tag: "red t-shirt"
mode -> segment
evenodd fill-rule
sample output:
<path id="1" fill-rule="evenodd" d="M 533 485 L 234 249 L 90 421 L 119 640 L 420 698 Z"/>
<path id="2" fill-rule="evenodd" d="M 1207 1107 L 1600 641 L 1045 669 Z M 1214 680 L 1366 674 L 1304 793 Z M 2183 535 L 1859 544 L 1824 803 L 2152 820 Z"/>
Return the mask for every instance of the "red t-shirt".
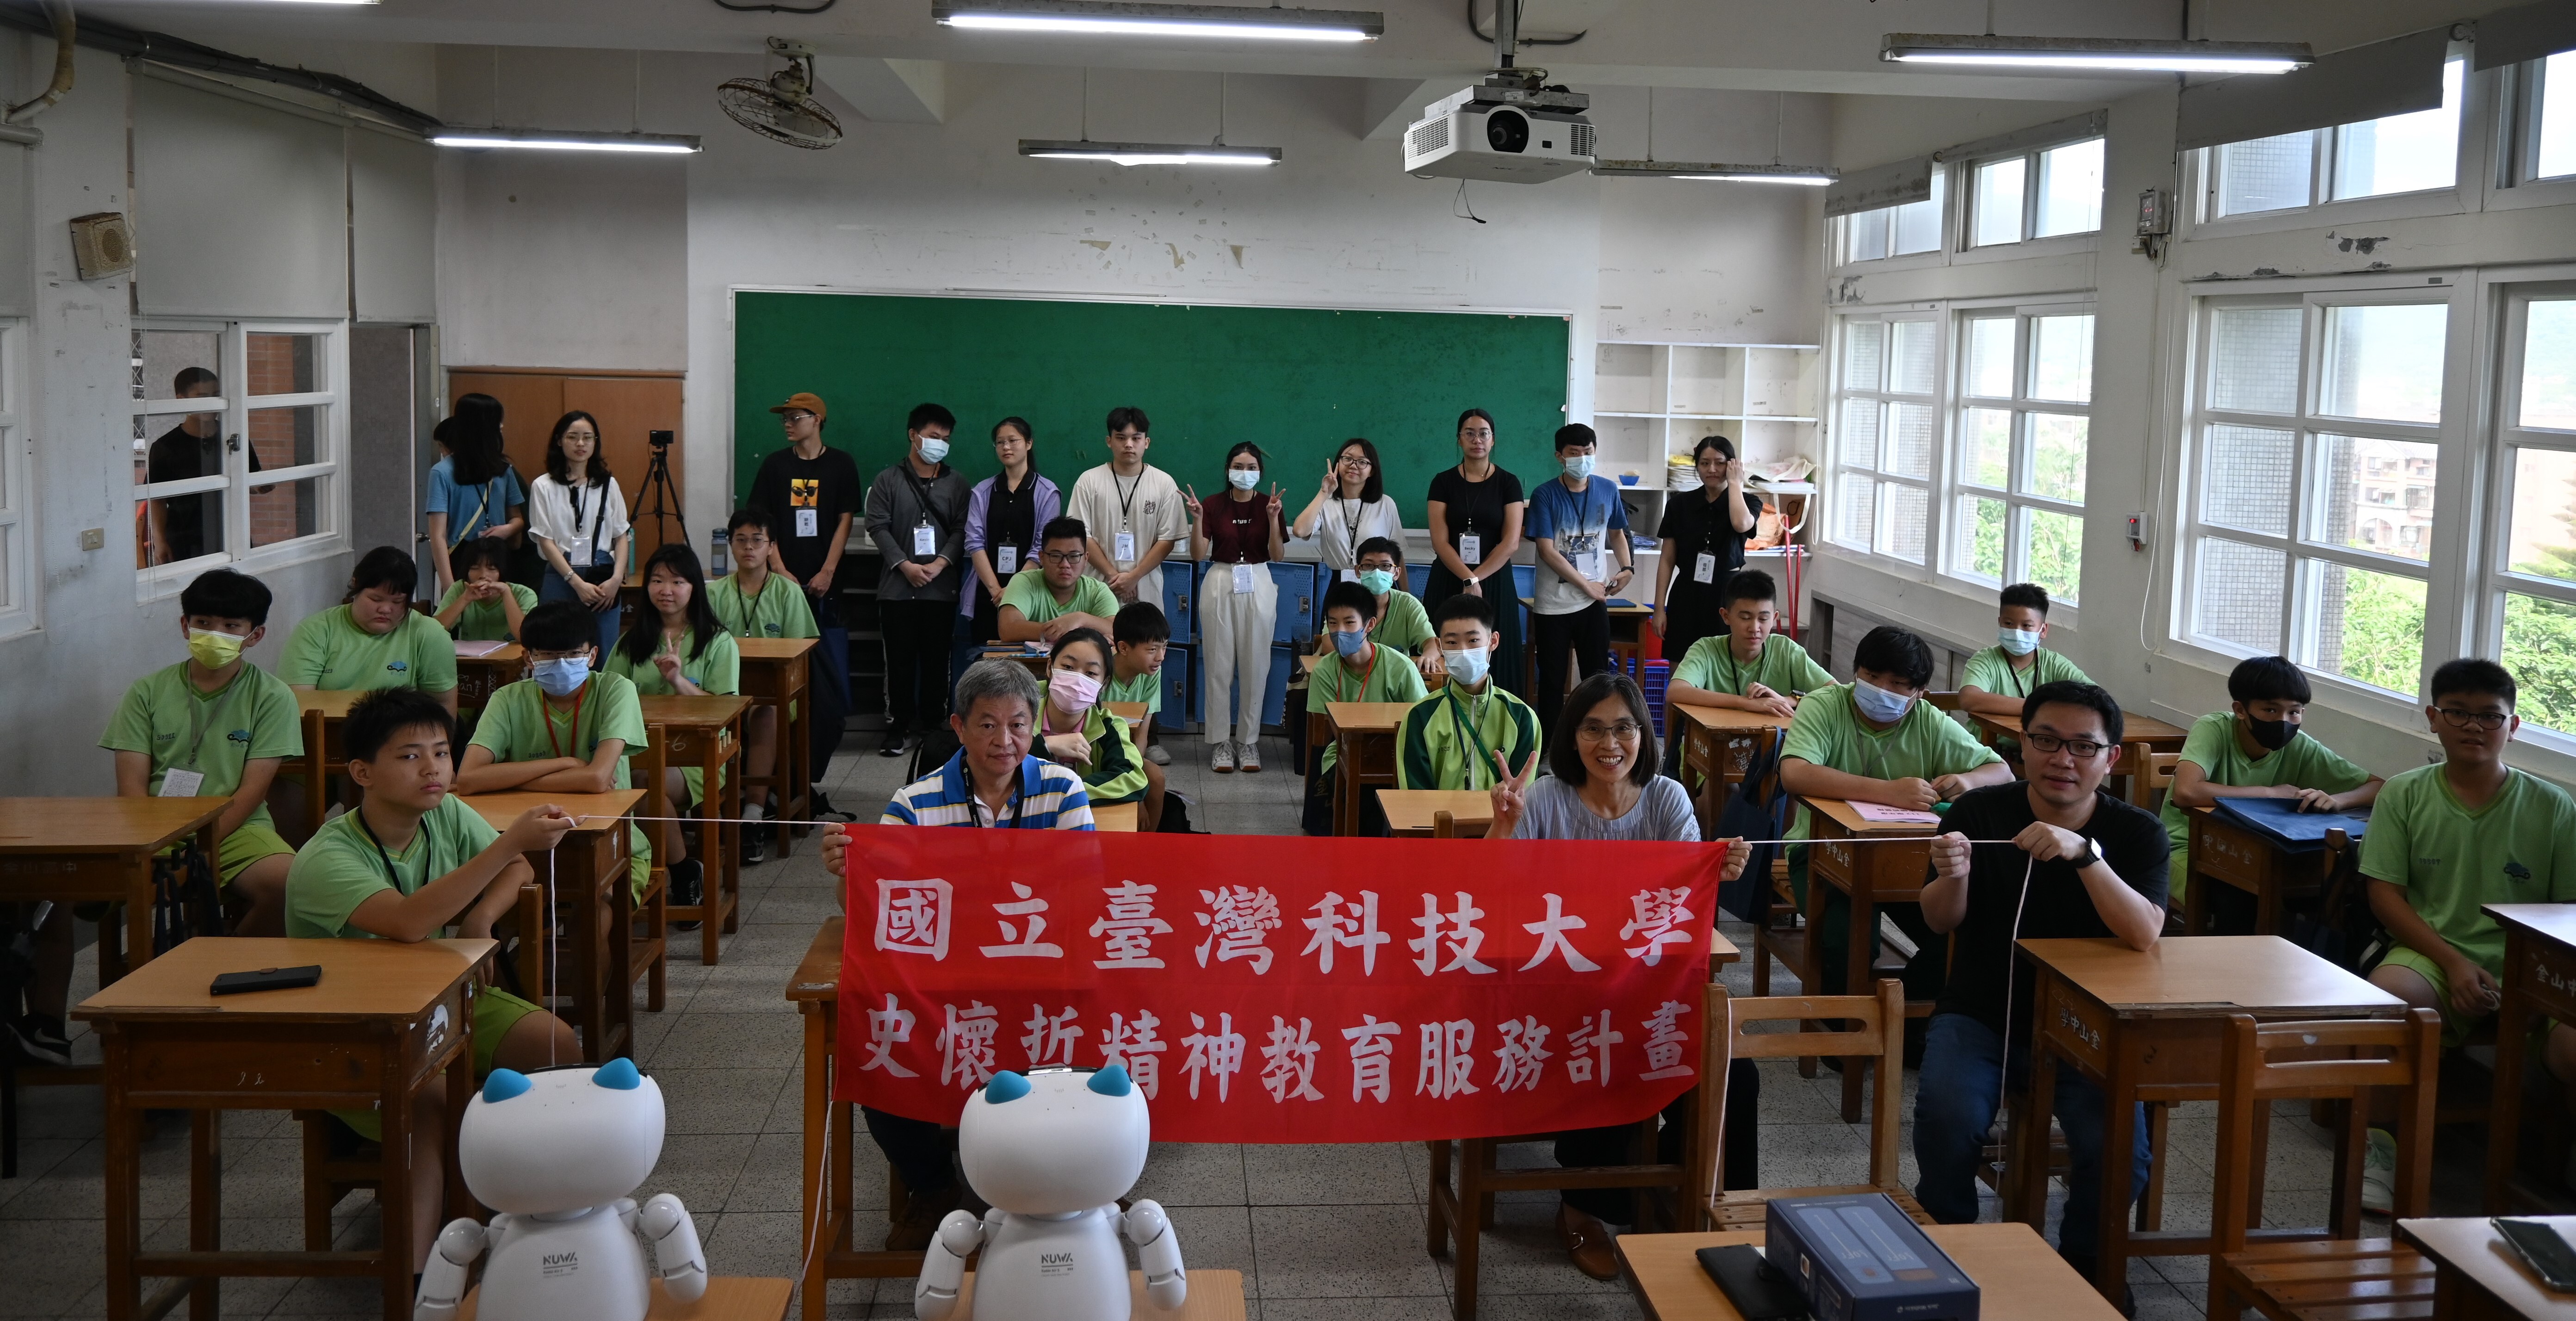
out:
<path id="1" fill-rule="evenodd" d="M 1265 563 L 1270 559 L 1269 540 L 1270 532 L 1263 514 L 1268 507 L 1267 497 L 1257 495 L 1248 500 L 1238 501 L 1227 495 L 1208 499 L 1203 504 L 1211 561 L 1216 564 Z M 1285 529 L 1282 523 L 1281 532 L 1284 541 Z"/>

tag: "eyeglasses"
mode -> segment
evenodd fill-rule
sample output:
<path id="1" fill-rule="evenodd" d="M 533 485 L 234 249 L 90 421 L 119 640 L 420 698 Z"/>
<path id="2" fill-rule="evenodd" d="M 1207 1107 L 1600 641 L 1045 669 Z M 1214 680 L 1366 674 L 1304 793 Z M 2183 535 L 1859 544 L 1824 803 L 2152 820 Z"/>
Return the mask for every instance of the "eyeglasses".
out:
<path id="1" fill-rule="evenodd" d="M 816 416 L 810 412 L 802 411 L 789 411 L 779 414 L 784 423 L 791 424 L 812 418 Z"/>
<path id="2" fill-rule="evenodd" d="M 1340 462 L 1348 466 L 1366 469 L 1373 466 L 1370 460 L 1360 456 L 1353 455 L 1342 458 Z"/>
<path id="3" fill-rule="evenodd" d="M 2066 751 L 2079 760 L 2090 759 L 2117 745 L 2106 744 L 2087 739 L 2066 739 L 2048 734 L 2025 731 L 2021 740 L 2034 750 L 2044 754 Z"/>
<path id="4" fill-rule="evenodd" d="M 1040 559 L 1048 563 L 1063 566 L 1079 564 L 1085 558 L 1082 551 L 1063 552 L 1041 551 Z"/>
<path id="5" fill-rule="evenodd" d="M 2473 725 L 2481 730 L 2492 731 L 2500 729 L 2510 717 L 2510 713 L 2490 712 L 2474 712 L 2462 709 L 2445 707 L 2437 711 L 2451 727 L 2461 729 L 2469 728 Z"/>
<path id="6" fill-rule="evenodd" d="M 1633 741 L 1639 738 L 1643 727 L 1634 721 L 1621 720 L 1605 726 L 1597 722 L 1587 721 L 1577 727 L 1578 737 L 1584 741 L 1596 743 L 1613 738 L 1621 742 Z"/>

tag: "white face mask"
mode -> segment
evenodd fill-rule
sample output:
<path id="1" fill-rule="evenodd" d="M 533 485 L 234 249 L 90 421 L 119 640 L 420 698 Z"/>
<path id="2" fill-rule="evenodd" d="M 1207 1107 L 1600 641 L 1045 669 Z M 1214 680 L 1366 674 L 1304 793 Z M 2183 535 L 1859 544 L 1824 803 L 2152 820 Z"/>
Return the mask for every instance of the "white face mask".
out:
<path id="1" fill-rule="evenodd" d="M 1249 491 L 1256 487 L 1260 480 L 1260 470 L 1228 469 L 1228 481 L 1235 489 Z"/>
<path id="2" fill-rule="evenodd" d="M 1563 470 L 1567 476 L 1578 479 L 1588 479 L 1595 470 L 1595 456 L 1588 453 L 1566 457 L 1562 462 Z"/>
<path id="3" fill-rule="evenodd" d="M 943 438 L 937 438 L 925 435 L 919 439 L 919 451 L 922 461 L 936 465 L 942 462 L 950 450 L 950 442 Z"/>
<path id="4" fill-rule="evenodd" d="M 2007 653 L 2014 656 L 2028 655 L 2039 647 L 2040 635 L 2036 632 L 2005 628 L 1997 630 L 1998 645 Z"/>

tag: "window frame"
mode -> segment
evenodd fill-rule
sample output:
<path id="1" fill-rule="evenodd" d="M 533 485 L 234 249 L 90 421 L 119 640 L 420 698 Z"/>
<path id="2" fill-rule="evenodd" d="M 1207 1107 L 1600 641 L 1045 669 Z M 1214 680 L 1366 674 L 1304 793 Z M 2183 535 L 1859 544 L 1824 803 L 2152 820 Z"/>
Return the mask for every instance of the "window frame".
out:
<path id="1" fill-rule="evenodd" d="M 1991 591 L 2011 582 L 2028 581 L 2029 516 L 2033 510 L 2085 520 L 2090 491 L 2088 470 L 2087 500 L 2071 502 L 2022 490 L 2033 460 L 2033 416 L 2038 415 L 2074 416 L 2086 419 L 2086 462 L 2089 469 L 2092 409 L 2089 361 L 2087 399 L 2082 402 L 2038 398 L 2031 393 L 2036 370 L 2036 320 L 2051 317 L 2081 316 L 2098 319 L 2097 303 L 2089 297 L 2079 301 L 2007 301 L 1953 306 L 1950 333 L 1952 367 L 1945 411 L 1946 481 L 1937 499 L 1955 526 L 1945 530 L 1938 565 L 1942 576 L 1971 591 Z M 1972 322 L 2007 319 L 2014 321 L 2013 394 L 2008 397 L 1970 394 L 1971 353 L 1967 350 Z M 1966 414 L 1972 409 L 2011 413 L 2011 433 L 2005 487 L 1995 488 L 1971 481 L 1968 476 Z M 2003 575 L 1992 580 L 1975 571 L 1972 548 L 1963 542 L 1974 526 L 1962 510 L 1971 498 L 2002 501 L 2006 511 Z M 2070 610 L 2081 606 L 2081 569 L 2075 594 L 2061 599 Z"/>
<path id="2" fill-rule="evenodd" d="M 1939 304 L 1874 308 L 1835 314 L 1826 419 L 1829 485 L 1828 506 L 1834 512 L 1820 536 L 1839 549 L 1913 576 L 1934 572 L 1942 526 L 1940 506 L 1945 444 L 1942 404 L 1950 349 L 1945 315 Z M 1853 402 L 1875 403 L 1879 412 L 1878 435 L 1883 456 L 1890 404 L 1924 407 L 1932 417 L 1930 448 L 1922 478 L 1896 473 L 1872 463 L 1854 464 L 1846 451 L 1844 421 Z M 1844 384 L 1849 362 L 1849 326 L 1862 322 L 1925 325 L 1934 337 L 1930 390 L 1920 393 L 1890 389 L 1895 331 L 1884 330 L 1877 386 L 1853 387 Z M 1878 499 L 1878 483 L 1890 483 L 1921 490 L 1925 499 L 1924 559 L 1911 560 L 1887 550 L 1890 504 Z M 1867 546 L 1856 545 L 1840 536 L 1840 512 L 1848 503 L 1856 482 L 1872 484 L 1871 539 Z"/>
<path id="3" fill-rule="evenodd" d="M 219 376 L 227 392 L 207 399 L 181 400 L 145 394 L 161 384 L 141 380 L 142 356 L 135 355 L 130 417 L 147 422 L 133 440 L 148 447 L 155 421 L 187 413 L 220 412 L 225 437 L 223 474 L 170 482 L 133 485 L 128 493 L 140 519 L 144 501 L 215 491 L 223 492 L 224 546 L 189 559 L 136 567 L 138 600 L 151 601 L 175 595 L 198 574 L 217 566 L 257 574 L 348 551 L 349 495 L 345 478 L 349 447 L 348 335 L 346 322 L 290 319 L 136 317 L 129 328 L 134 335 L 157 331 L 216 335 Z M 315 531 L 253 547 L 248 463 L 250 416 L 256 410 L 317 407 L 316 457 L 312 462 L 261 470 L 261 486 L 282 486 L 311 479 L 320 482 Z M 248 339 L 261 333 L 316 337 L 316 367 L 323 390 L 251 396 L 233 388 L 248 383 Z M 237 436 L 245 442 L 237 450 L 228 442 Z"/>
<path id="4" fill-rule="evenodd" d="M 2106 135 L 2074 138 L 2021 151 L 1968 158 L 1955 163 L 1963 180 L 1958 190 L 1961 203 L 1955 250 L 1963 256 L 2011 251 L 2013 257 L 2024 257 L 2047 251 L 2049 245 L 2080 247 L 2096 244 L 2109 221 Z M 2091 229 L 2043 235 L 2037 233 L 2045 158 L 2049 153 L 2090 142 L 2103 142 L 2105 147 L 2104 193 L 2097 207 L 2096 225 Z M 1974 243 L 1973 236 L 1979 218 L 1976 205 L 1976 183 L 1979 173 L 1987 167 L 2018 159 L 2023 163 L 2023 184 L 2016 238 L 1989 243 Z"/>
<path id="5" fill-rule="evenodd" d="M 1944 264 L 1951 249 L 1957 215 L 1945 177 L 1949 167 L 1937 162 L 1931 168 L 1930 196 L 1915 203 L 1900 203 L 1834 217 L 1828 227 L 1828 268 L 1865 267 L 1872 271 L 1900 270 Z M 1873 257 L 1852 256 L 1853 222 L 1866 215 L 1886 214 L 1889 246 L 1894 245 L 1898 211 L 1906 206 L 1927 204 L 1934 208 L 1936 241 L 1931 248 L 1905 253 L 1886 253 Z"/>
<path id="6" fill-rule="evenodd" d="M 2454 43 L 2445 64 L 2460 63 L 2462 72 L 2453 182 L 2449 186 L 2327 200 L 2343 130 L 2374 119 L 2310 130 L 2309 201 L 2300 206 L 2222 214 L 2218 203 L 2223 181 L 2220 155 L 2232 142 L 2185 151 L 2184 186 L 2193 203 L 2183 209 L 2187 228 L 2206 237 L 2316 228 L 2325 225 L 2439 215 L 2480 209 L 2488 173 L 2473 166 L 2489 158 L 2499 106 L 2497 70 L 2479 72 L 2470 67 L 2466 47 Z"/>
<path id="7" fill-rule="evenodd" d="M 2494 310 L 2491 425 L 2481 449 L 2486 460 L 2485 509 L 2491 511 L 2477 531 L 2474 599 L 2467 628 L 2476 644 L 2458 653 L 2501 658 L 2508 593 L 2576 607 L 2576 583 L 2519 574 L 2512 569 L 2513 514 L 2519 452 L 2528 448 L 2576 454 L 2576 429 L 2526 428 L 2518 420 L 2529 303 L 2536 301 L 2561 301 L 2576 297 L 2576 266 L 2520 272 L 2486 284 Z M 2576 731 L 2526 723 L 2517 738 L 2576 755 Z"/>

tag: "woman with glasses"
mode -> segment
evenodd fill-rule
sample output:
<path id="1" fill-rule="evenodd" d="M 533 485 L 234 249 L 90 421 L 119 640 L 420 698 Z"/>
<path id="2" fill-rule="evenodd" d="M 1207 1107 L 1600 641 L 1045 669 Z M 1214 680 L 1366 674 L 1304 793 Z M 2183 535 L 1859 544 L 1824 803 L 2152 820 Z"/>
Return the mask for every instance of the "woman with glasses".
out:
<path id="1" fill-rule="evenodd" d="M 1037 534 L 1062 514 L 1062 498 L 1058 486 L 1038 472 L 1034 457 L 1033 427 L 1026 419 L 1007 416 L 992 429 L 992 444 L 1000 472 L 971 487 L 966 518 L 964 545 L 972 571 L 960 592 L 954 667 L 961 676 L 981 645 L 998 640 L 1000 603 L 1009 580 L 1039 561 Z"/>
<path id="2" fill-rule="evenodd" d="M 1321 562 L 1343 581 L 1357 581 L 1357 548 L 1380 537 L 1400 543 L 1405 535 L 1395 503 L 1384 494 L 1382 469 L 1373 442 L 1356 436 L 1344 442 L 1324 473 L 1318 493 L 1291 526 L 1293 537 L 1317 539 Z"/>
<path id="3" fill-rule="evenodd" d="M 1498 768 L 1488 839 L 1697 842 L 1701 837 L 1688 795 L 1677 781 L 1657 774 L 1656 739 L 1644 696 L 1624 674 L 1604 673 L 1588 677 L 1570 694 L 1546 746 L 1550 775 L 1538 779 L 1536 753 L 1523 766 Z M 1565 1189 L 1555 1227 L 1576 1267 L 1597 1280 L 1618 1277 L 1607 1223 L 1628 1224 L 1634 1219 L 1630 1189 Z M 1758 1076 L 1748 1061 L 1739 1061 L 1730 1069 L 1724 1167 L 1727 1188 L 1756 1188 Z M 1558 1134 L 1555 1155 L 1562 1167 L 1626 1165 L 1630 1125 L 1615 1125 Z M 1679 1162 L 1685 1138 L 1683 1100 L 1666 1110 L 1658 1145 L 1660 1161 Z M 1729 839 L 1720 883 L 1738 880 L 1747 862 L 1742 839 Z"/>
<path id="4" fill-rule="evenodd" d="M 1700 485 L 1698 492 L 1669 495 L 1657 534 L 1660 541 L 1653 622 L 1666 656 L 1683 656 L 1700 638 L 1727 632 L 1723 589 L 1744 564 L 1745 544 L 1756 529 L 1763 502 L 1744 490 L 1745 469 L 1728 437 L 1712 435 L 1701 438 L 1694 449 L 1694 466 Z"/>
<path id="5" fill-rule="evenodd" d="M 598 645 L 603 655 L 614 649 L 620 630 L 621 587 L 631 531 L 623 495 L 602 454 L 599 423 L 590 413 L 576 410 L 561 416 L 548 440 L 546 471 L 533 482 L 530 495 L 530 527 L 549 569 L 539 588 L 543 601 L 574 601 L 591 613 Z"/>
<path id="6" fill-rule="evenodd" d="M 1523 609 L 1510 561 L 1521 546 L 1527 498 L 1519 478 L 1493 461 L 1497 432 L 1491 415 L 1482 408 L 1469 408 L 1459 416 L 1456 438 L 1462 462 L 1433 476 L 1427 495 L 1426 510 L 1434 559 L 1422 601 L 1435 615 L 1440 603 L 1461 592 L 1486 598 L 1494 611 L 1500 641 L 1493 654 L 1493 680 L 1516 693 L 1525 689 Z"/>

